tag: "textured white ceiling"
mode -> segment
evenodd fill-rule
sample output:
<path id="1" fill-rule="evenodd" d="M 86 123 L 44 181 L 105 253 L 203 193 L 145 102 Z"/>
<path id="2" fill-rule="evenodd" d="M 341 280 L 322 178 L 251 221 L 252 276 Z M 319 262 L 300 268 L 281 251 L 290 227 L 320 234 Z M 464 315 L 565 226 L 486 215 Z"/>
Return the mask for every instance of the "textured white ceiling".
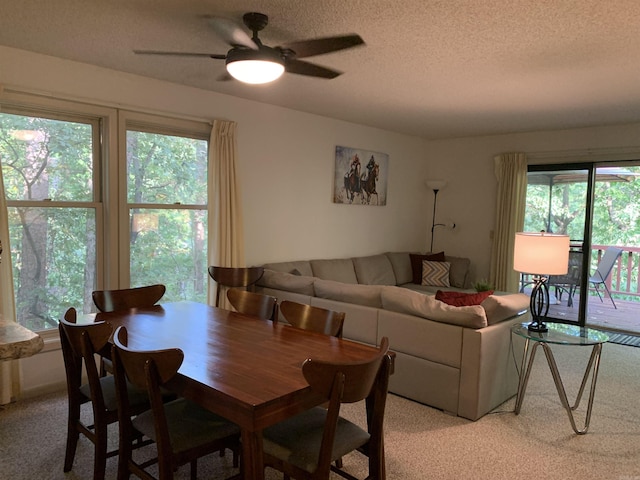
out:
<path id="1" fill-rule="evenodd" d="M 640 121 L 640 0 L 149 0 L 0 0 L 0 44 L 132 73 L 399 132 L 430 138 L 441 138 L 602 125 Z M 216 81 L 224 71 L 224 61 L 204 58 L 155 57 L 134 55 L 132 49 L 177 50 L 225 54 L 229 47 L 219 40 L 203 16 L 218 15 L 240 20 L 246 11 L 258 11 L 270 16 L 270 23 L 259 36 L 266 45 L 274 46 L 297 40 L 358 32 L 366 42 L 365 47 L 304 59 L 346 72 L 333 81 L 288 74 L 273 84 L 258 86 Z"/>

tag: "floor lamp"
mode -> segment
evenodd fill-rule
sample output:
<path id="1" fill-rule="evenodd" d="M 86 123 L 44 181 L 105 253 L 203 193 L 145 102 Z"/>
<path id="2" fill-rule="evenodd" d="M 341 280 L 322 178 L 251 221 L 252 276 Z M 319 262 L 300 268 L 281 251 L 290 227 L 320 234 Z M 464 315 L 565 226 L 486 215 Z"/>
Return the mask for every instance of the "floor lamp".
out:
<path id="1" fill-rule="evenodd" d="M 446 186 L 447 182 L 443 180 L 429 180 L 425 182 L 428 188 L 432 189 L 434 193 L 434 199 L 432 220 L 431 235 L 430 252 L 433 252 L 434 234 L 435 228 L 439 226 L 446 226 L 450 228 L 455 228 L 456 224 L 452 222 L 448 223 L 436 223 L 436 218 L 437 196 L 439 191 Z"/>
<path id="2" fill-rule="evenodd" d="M 538 233 L 521 232 L 515 234 L 514 257 L 514 270 L 524 274 L 532 274 L 533 286 L 530 301 L 530 312 L 533 320 L 528 326 L 528 331 L 541 332 L 549 331 L 544 322 L 549 311 L 549 292 L 547 282 L 549 275 L 564 275 L 568 272 L 569 250 L 570 241 L 569 236 L 542 232 Z"/>

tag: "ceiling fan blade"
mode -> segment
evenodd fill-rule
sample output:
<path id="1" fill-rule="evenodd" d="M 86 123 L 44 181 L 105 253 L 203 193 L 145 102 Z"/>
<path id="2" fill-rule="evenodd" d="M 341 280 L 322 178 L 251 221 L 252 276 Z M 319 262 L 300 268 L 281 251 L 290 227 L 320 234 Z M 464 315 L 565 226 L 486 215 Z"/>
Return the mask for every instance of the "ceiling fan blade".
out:
<path id="1" fill-rule="evenodd" d="M 286 60 L 285 67 L 285 71 L 289 73 L 329 79 L 333 79 L 342 74 L 341 72 L 303 61 L 294 59 Z"/>
<path id="2" fill-rule="evenodd" d="M 235 22 L 227 18 L 211 16 L 212 17 L 207 17 L 209 22 L 219 37 L 223 39 L 228 44 L 235 47 L 242 46 L 254 50 L 258 50 L 258 45 L 252 40 L 251 36 Z"/>
<path id="3" fill-rule="evenodd" d="M 357 34 L 352 34 L 348 35 L 313 39 L 296 42 L 288 43 L 279 48 L 293 50 L 296 58 L 303 58 L 337 51 L 350 48 L 364 44 L 364 40 Z"/>
<path id="4" fill-rule="evenodd" d="M 216 59 L 226 59 L 226 55 L 220 54 L 201 53 L 191 52 L 176 52 L 168 51 L 146 50 L 135 50 L 133 51 L 135 54 L 154 55 L 179 56 L 204 57 L 208 57 Z"/>

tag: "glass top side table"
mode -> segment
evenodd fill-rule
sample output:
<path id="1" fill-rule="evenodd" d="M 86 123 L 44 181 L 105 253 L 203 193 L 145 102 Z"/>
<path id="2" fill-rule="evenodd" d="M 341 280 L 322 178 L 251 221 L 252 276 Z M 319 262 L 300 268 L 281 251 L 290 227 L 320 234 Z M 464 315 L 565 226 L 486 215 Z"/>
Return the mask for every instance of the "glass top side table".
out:
<path id="1" fill-rule="evenodd" d="M 589 426 L 593 403 L 602 348 L 602 345 L 608 341 L 608 336 L 602 332 L 584 327 L 557 323 L 547 323 L 548 332 L 537 332 L 529 331 L 526 323 L 514 325 L 511 329 L 512 333 L 525 339 L 515 410 L 516 416 L 520 412 L 537 348 L 541 345 L 544 351 L 560 400 L 568 415 L 572 428 L 576 434 L 586 434 Z M 581 346 L 592 346 L 592 351 L 574 405 L 570 406 L 550 344 Z M 576 424 L 573 413 L 579 405 L 590 374 L 592 374 L 588 404 L 584 427 L 579 429 Z M 529 346 L 533 341 L 533 347 L 529 355 Z"/>

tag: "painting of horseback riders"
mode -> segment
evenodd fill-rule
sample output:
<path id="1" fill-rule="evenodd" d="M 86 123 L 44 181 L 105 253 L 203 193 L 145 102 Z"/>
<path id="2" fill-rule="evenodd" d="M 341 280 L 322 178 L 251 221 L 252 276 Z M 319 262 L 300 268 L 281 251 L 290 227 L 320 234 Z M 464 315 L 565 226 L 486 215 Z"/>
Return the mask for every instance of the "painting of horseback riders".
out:
<path id="1" fill-rule="evenodd" d="M 334 196 L 334 203 L 382 206 L 386 205 L 388 158 L 388 154 L 341 146 L 336 146 L 335 163 Z"/>

